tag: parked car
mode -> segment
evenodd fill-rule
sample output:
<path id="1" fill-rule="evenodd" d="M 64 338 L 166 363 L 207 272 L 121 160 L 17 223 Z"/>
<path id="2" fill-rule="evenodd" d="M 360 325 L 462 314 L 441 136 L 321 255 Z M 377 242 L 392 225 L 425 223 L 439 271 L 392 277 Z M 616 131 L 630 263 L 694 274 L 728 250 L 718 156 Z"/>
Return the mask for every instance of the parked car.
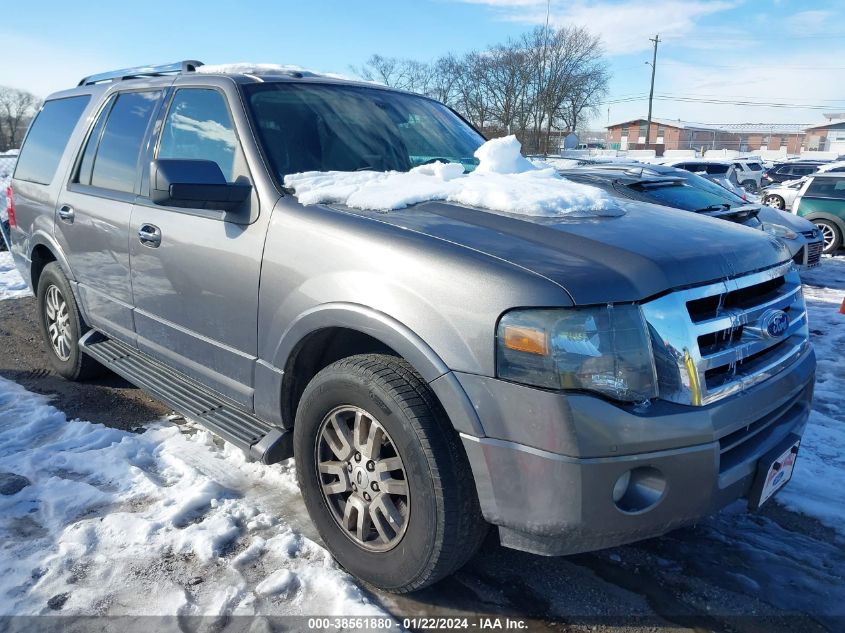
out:
<path id="1" fill-rule="evenodd" d="M 823 242 L 820 230 L 810 222 L 789 213 L 750 203 L 710 181 L 690 172 L 660 165 L 617 164 L 588 166 L 558 171 L 567 178 L 601 188 L 613 195 L 654 203 L 732 221 L 763 230 L 782 240 L 789 250 L 797 266 L 806 270 L 820 264 Z"/>
<path id="2" fill-rule="evenodd" d="M 492 523 L 503 545 L 539 554 L 560 555 L 593 550 L 663 534 L 743 497 L 754 510 L 788 481 L 808 415 L 815 369 L 800 280 L 784 244 L 758 231 L 633 200 L 616 202 L 618 214 L 570 214 L 561 218 L 489 211 L 445 202 L 427 202 L 390 212 L 360 210 L 337 204 L 304 204 L 284 184 L 286 176 L 305 171 L 402 171 L 435 160 L 460 163 L 470 171 L 485 139 L 446 106 L 424 96 L 302 72 L 262 67 L 203 72 L 199 61 L 123 70 L 83 78 L 77 87 L 48 97 L 28 130 L 13 178 L 9 201 L 13 260 L 37 296 L 37 316 L 53 370 L 77 381 L 106 366 L 266 464 L 293 457 L 305 505 L 327 547 L 347 571 L 389 592 L 418 590 L 461 567 L 479 547 Z"/>
<path id="3" fill-rule="evenodd" d="M 763 167 L 760 161 L 752 159 L 734 159 L 733 166 L 736 172 L 736 176 L 740 187 L 753 193 L 757 193 L 762 187 L 762 181 Z"/>
<path id="4" fill-rule="evenodd" d="M 831 172 L 807 177 L 792 205 L 792 211 L 798 215 L 814 223 L 822 233 L 824 240 L 824 254 L 833 254 L 843 246 L 843 235 L 845 235 L 845 173 Z"/>
<path id="5" fill-rule="evenodd" d="M 805 181 L 804 177 L 795 180 L 772 184 L 764 188 L 761 193 L 761 200 L 764 205 L 781 210 L 790 210 L 793 203 Z"/>
<path id="6" fill-rule="evenodd" d="M 710 180 L 737 195 L 743 196 L 744 190 L 739 181 L 736 167 L 730 161 L 711 161 L 669 160 L 662 163 L 667 166 L 685 170 L 699 175 Z"/>
<path id="7" fill-rule="evenodd" d="M 764 188 L 776 183 L 782 183 L 786 181 L 796 180 L 816 172 L 825 163 L 821 161 L 798 160 L 779 163 L 767 170 L 762 175 L 762 184 Z"/>

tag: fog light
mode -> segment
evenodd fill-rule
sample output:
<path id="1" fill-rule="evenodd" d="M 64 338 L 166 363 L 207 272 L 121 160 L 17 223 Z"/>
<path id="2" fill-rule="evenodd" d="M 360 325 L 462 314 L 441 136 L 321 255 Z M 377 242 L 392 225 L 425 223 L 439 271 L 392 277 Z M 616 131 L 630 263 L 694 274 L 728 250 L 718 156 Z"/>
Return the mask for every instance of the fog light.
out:
<path id="1" fill-rule="evenodd" d="M 612 496 L 614 503 L 618 503 L 627 491 L 630 482 L 631 472 L 630 470 L 622 474 L 617 480 L 613 488 Z"/>
<path id="2" fill-rule="evenodd" d="M 656 506 L 664 496 L 666 489 L 666 479 L 658 469 L 651 467 L 637 467 L 624 473 L 619 477 L 614 485 L 612 493 L 613 500 L 618 509 L 626 513 L 641 513 L 649 510 Z"/>

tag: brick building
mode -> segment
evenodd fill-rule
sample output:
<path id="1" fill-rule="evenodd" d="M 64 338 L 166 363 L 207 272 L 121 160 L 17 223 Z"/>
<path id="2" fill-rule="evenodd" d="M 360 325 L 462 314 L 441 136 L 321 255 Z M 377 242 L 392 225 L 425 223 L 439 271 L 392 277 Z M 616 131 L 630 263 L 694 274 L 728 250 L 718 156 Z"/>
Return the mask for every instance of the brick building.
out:
<path id="1" fill-rule="evenodd" d="M 664 150 L 689 149 L 726 149 L 747 152 L 765 149 L 793 154 L 797 154 L 804 150 L 839 151 L 845 154 L 845 113 L 824 114 L 828 119 L 827 123 L 812 126 L 808 124 L 750 123 L 744 124 L 703 124 L 670 119 L 652 118 L 650 144 L 646 147 L 646 134 L 647 120 L 643 118 L 616 123 L 607 127 L 607 141 L 611 149 L 655 149 L 660 156 Z"/>

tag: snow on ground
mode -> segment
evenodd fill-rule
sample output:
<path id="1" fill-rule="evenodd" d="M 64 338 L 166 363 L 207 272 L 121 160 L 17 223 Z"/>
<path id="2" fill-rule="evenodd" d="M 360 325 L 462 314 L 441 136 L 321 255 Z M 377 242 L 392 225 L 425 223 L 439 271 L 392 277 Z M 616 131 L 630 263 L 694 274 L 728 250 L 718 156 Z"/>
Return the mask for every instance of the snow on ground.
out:
<path id="1" fill-rule="evenodd" d="M 389 171 L 326 172 L 312 171 L 285 176 L 285 185 L 293 189 L 301 204 L 343 204 L 353 208 L 386 211 L 398 209 L 420 202 L 439 200 L 500 212 L 549 217 L 562 216 L 615 216 L 624 213 L 609 196 L 600 189 L 572 182 L 560 177 L 554 168 L 540 169 L 520 154 L 520 145 L 514 135 L 487 141 L 474 153 L 480 162 L 473 172 L 464 175 L 462 165 L 455 163 L 437 163 L 416 167 L 407 172 Z"/>
<path id="2" fill-rule="evenodd" d="M 11 254 L 7 251 L 0 251 L 0 300 L 10 298 L 16 298 L 29 295 L 30 291 L 15 267 Z M 0 240 L 4 239 L 0 236 Z"/>
<path id="3" fill-rule="evenodd" d="M 789 509 L 816 517 L 826 525 L 845 535 L 845 504 L 842 499 L 845 488 L 845 373 L 842 356 L 845 351 L 845 316 L 839 310 L 845 297 L 845 257 L 825 258 L 820 267 L 802 274 L 811 335 L 818 362 L 814 401 L 808 427 L 803 438 L 792 481 L 774 499 Z"/>
<path id="4" fill-rule="evenodd" d="M 243 615 L 383 615 L 320 546 L 301 535 L 287 521 L 298 492 L 291 462 L 270 467 L 247 462 L 241 452 L 214 439 L 208 432 L 192 426 L 158 422 L 136 434 L 78 420 L 69 420 L 41 397 L 0 378 L 0 492 L 0 616 L 48 613 L 48 603 L 61 606 L 61 614 L 218 616 Z M 23 481 L 2 473 L 15 473 Z"/>

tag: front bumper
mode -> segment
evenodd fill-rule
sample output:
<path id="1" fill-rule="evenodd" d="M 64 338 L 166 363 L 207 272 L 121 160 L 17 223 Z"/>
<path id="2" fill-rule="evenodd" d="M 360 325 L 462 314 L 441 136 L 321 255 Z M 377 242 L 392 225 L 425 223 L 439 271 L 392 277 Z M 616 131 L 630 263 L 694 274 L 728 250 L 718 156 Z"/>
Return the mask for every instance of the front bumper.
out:
<path id="1" fill-rule="evenodd" d="M 643 410 L 625 408 L 589 395 L 548 392 L 490 378 L 461 374 L 456 375 L 478 411 L 486 437 L 460 434 L 474 474 L 482 510 L 487 521 L 498 526 L 503 545 L 544 555 L 563 555 L 599 549 L 656 536 L 697 520 L 750 493 L 759 458 L 793 434 L 800 436 L 805 428 L 812 398 L 815 362 L 811 349 L 794 364 L 774 378 L 744 392 L 702 408 L 658 402 Z M 622 509 L 614 499 L 614 486 L 621 475 L 632 470 L 652 476 L 662 487 L 657 501 L 647 506 Z"/>

